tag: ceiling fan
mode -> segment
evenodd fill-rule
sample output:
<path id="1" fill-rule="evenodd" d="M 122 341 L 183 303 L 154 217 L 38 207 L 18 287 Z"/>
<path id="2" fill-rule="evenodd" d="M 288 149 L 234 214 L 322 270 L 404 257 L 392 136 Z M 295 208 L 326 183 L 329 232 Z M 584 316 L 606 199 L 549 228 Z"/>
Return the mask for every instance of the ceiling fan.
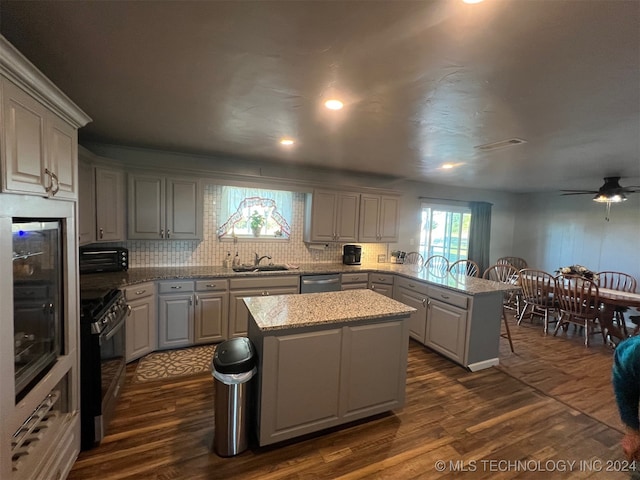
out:
<path id="1" fill-rule="evenodd" d="M 605 218 L 607 222 L 609 220 L 610 207 L 612 203 L 618 203 L 626 201 L 626 194 L 631 193 L 640 192 L 640 186 L 621 187 L 619 183 L 620 177 L 604 177 L 604 184 L 597 190 L 562 190 L 562 195 L 571 195 L 594 194 L 593 201 L 600 203 L 606 203 L 606 213 Z"/>
<path id="2" fill-rule="evenodd" d="M 626 200 L 626 194 L 629 193 L 640 192 L 640 186 L 621 187 L 619 183 L 620 177 L 604 177 L 604 184 L 597 190 L 562 190 L 564 196 L 565 195 L 595 194 L 593 201 L 601 203 L 619 203 Z"/>

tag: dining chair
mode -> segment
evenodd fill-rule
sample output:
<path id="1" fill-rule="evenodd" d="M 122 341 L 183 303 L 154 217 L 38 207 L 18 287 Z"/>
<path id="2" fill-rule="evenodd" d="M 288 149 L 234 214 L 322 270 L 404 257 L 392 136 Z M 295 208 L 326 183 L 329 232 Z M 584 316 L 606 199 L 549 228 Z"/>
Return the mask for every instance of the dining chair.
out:
<path id="1" fill-rule="evenodd" d="M 449 262 L 447 258 L 441 255 L 433 255 L 427 259 L 424 265 L 427 270 L 431 273 L 438 276 L 445 276 L 449 269 Z"/>
<path id="2" fill-rule="evenodd" d="M 598 284 L 599 288 L 604 288 L 626 292 L 635 293 L 637 286 L 637 280 L 632 276 L 623 272 L 611 271 L 603 271 L 597 273 L 598 279 Z M 628 307 L 622 306 L 616 308 L 614 314 L 614 321 L 616 321 L 625 334 L 628 334 L 624 313 L 628 310 Z M 630 316 L 630 318 L 635 325 L 636 323 L 636 331 L 638 328 L 637 317 Z"/>
<path id="3" fill-rule="evenodd" d="M 557 301 L 560 312 L 560 317 L 558 322 L 554 331 L 554 337 L 562 326 L 566 331 L 568 324 L 572 323 L 579 326 L 584 327 L 585 339 L 585 346 L 589 347 L 589 336 L 597 333 L 601 333 L 603 337 L 603 341 L 606 343 L 605 333 L 603 329 L 595 330 L 598 326 L 599 302 L 599 289 L 596 281 L 573 275 L 568 275 L 560 274 L 555 279 L 554 297 Z"/>
<path id="4" fill-rule="evenodd" d="M 485 279 L 508 284 L 513 285 L 517 284 L 518 273 L 517 269 L 511 265 L 507 264 L 497 264 L 489 267 L 483 272 L 482 278 Z M 500 336 L 508 339 L 511 351 L 513 353 L 514 349 L 506 314 L 506 309 L 509 308 L 514 299 L 514 292 L 504 292 L 503 297 L 502 316 L 506 333 Z"/>
<path id="5" fill-rule="evenodd" d="M 424 262 L 424 259 L 422 255 L 418 252 L 411 252 L 407 253 L 404 260 L 404 264 L 420 265 L 422 266 Z"/>
<path id="6" fill-rule="evenodd" d="M 543 330 L 546 335 L 548 328 L 550 322 L 549 317 L 551 313 L 553 319 L 551 323 L 558 323 L 558 306 L 555 296 L 555 277 L 551 274 L 541 270 L 525 268 L 519 271 L 519 284 L 521 288 L 523 306 L 518 318 L 518 325 L 520 325 L 528 311 L 531 319 L 536 316 L 543 316 Z"/>
<path id="7" fill-rule="evenodd" d="M 479 268 L 477 263 L 471 260 L 464 259 L 454 262 L 449 268 L 449 272 L 453 274 L 460 275 L 464 275 L 474 277 L 479 277 Z"/>
<path id="8" fill-rule="evenodd" d="M 527 261 L 520 257 L 508 256 L 503 257 L 499 257 L 495 264 L 508 264 L 514 266 L 518 271 L 524 268 L 528 268 Z"/>

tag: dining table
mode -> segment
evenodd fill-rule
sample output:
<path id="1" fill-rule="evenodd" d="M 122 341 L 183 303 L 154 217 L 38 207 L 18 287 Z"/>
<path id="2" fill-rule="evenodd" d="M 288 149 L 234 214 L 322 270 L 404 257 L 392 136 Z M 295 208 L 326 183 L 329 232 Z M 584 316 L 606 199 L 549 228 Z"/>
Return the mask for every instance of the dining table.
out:
<path id="1" fill-rule="evenodd" d="M 617 326 L 614 321 L 615 311 L 617 307 L 621 307 L 640 308 L 640 293 L 635 293 L 605 288 L 599 288 L 599 300 L 602 305 L 601 313 L 599 319 L 601 326 L 604 330 L 606 336 L 607 333 L 611 342 L 615 345 L 629 336 L 626 330 L 626 328 L 622 329 Z"/>

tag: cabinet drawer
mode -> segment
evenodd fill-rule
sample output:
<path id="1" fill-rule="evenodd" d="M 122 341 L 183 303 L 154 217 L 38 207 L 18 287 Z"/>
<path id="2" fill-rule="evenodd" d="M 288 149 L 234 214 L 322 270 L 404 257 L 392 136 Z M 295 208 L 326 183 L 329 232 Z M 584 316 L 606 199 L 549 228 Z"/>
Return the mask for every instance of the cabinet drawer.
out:
<path id="1" fill-rule="evenodd" d="M 414 291 L 421 294 L 426 296 L 428 293 L 428 286 L 424 283 L 418 282 L 418 281 L 402 277 L 397 277 L 395 282 L 395 286 L 398 287 L 405 288 L 409 290 Z"/>
<path id="2" fill-rule="evenodd" d="M 195 282 L 196 288 L 195 286 L 196 291 L 200 292 L 205 291 L 223 291 L 228 289 L 228 280 L 224 279 L 213 279 L 209 280 L 200 280 Z"/>
<path id="3" fill-rule="evenodd" d="M 452 291 L 440 288 L 434 287 L 429 287 L 428 294 L 430 298 L 444 302 L 464 309 L 468 309 L 468 302 L 469 298 L 465 295 L 452 292 Z"/>
<path id="4" fill-rule="evenodd" d="M 230 289 L 258 289 L 263 288 L 270 289 L 274 287 L 299 287 L 299 276 L 273 276 L 271 277 L 265 277 L 239 278 L 230 280 Z"/>
<path id="5" fill-rule="evenodd" d="M 342 273 L 342 284 L 355 283 L 359 283 L 368 282 L 368 274 L 364 273 Z"/>
<path id="6" fill-rule="evenodd" d="M 194 281 L 170 281 L 168 282 L 159 282 L 159 293 L 173 293 L 194 292 Z"/>
<path id="7" fill-rule="evenodd" d="M 136 299 L 143 298 L 151 296 L 155 294 L 155 283 L 151 282 L 144 283 L 130 286 L 124 289 L 125 297 L 126 301 L 131 301 Z"/>
<path id="8" fill-rule="evenodd" d="M 369 281 L 375 283 L 392 285 L 394 280 L 394 276 L 395 275 L 391 274 L 370 273 L 369 276 Z"/>

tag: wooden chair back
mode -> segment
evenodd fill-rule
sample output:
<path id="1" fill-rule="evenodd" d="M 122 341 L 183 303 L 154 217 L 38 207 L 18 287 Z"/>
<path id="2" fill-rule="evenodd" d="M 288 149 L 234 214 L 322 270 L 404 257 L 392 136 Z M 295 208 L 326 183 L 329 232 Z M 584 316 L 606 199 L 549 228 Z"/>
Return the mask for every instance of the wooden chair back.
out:
<path id="1" fill-rule="evenodd" d="M 525 268 L 519 271 L 518 280 L 522 290 L 522 298 L 527 304 L 537 306 L 541 308 L 552 308 L 554 304 L 555 277 L 551 274 L 541 270 Z"/>
<path id="2" fill-rule="evenodd" d="M 483 272 L 482 278 L 499 282 L 506 283 L 510 283 L 515 284 L 517 280 L 518 276 L 518 270 L 513 265 L 506 263 L 501 264 L 496 264 L 489 267 Z"/>
<path id="3" fill-rule="evenodd" d="M 433 255 L 426 260 L 425 265 L 429 272 L 435 275 L 441 276 L 445 276 L 449 269 L 449 263 L 447 258 L 441 255 Z"/>
<path id="4" fill-rule="evenodd" d="M 597 273 L 598 277 L 598 286 L 601 288 L 605 288 L 627 292 L 633 293 L 636 291 L 637 285 L 636 279 L 632 276 L 625 273 L 613 271 L 603 271 Z"/>
<path id="5" fill-rule="evenodd" d="M 464 275 L 474 277 L 479 277 L 479 268 L 477 263 L 471 260 L 465 259 L 463 260 L 459 260 L 453 263 L 449 268 L 449 272 L 456 275 Z"/>
<path id="6" fill-rule="evenodd" d="M 405 264 L 410 264 L 414 265 L 418 264 L 418 265 L 422 266 L 424 262 L 424 259 L 422 255 L 418 252 L 410 252 L 406 254 L 404 261 Z"/>
<path id="7" fill-rule="evenodd" d="M 520 257 L 506 256 L 499 258 L 496 262 L 496 264 L 507 264 L 512 265 L 518 270 L 528 267 L 527 261 Z"/>
<path id="8" fill-rule="evenodd" d="M 567 315 L 569 321 L 576 320 L 595 320 L 599 312 L 599 290 L 596 282 L 577 275 L 569 275 L 559 274 L 555 280 L 555 284 L 554 295 L 563 316 Z"/>

